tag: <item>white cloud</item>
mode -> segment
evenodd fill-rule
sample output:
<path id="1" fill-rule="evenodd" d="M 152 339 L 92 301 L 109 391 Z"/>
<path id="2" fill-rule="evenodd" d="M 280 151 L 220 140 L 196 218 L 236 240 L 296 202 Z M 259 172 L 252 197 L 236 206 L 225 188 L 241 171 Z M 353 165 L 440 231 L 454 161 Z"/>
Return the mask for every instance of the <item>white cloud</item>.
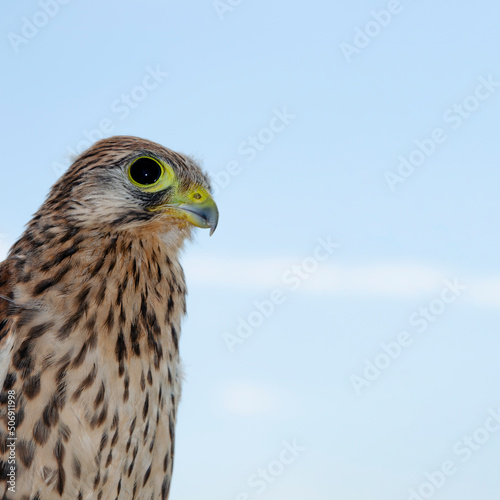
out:
<path id="1" fill-rule="evenodd" d="M 294 260 L 278 259 L 235 259 L 213 258 L 206 259 L 184 258 L 183 264 L 191 282 L 214 285 L 225 287 L 248 289 L 249 287 L 254 288 L 272 287 L 280 284 L 283 270 L 294 263 Z"/>
<path id="2" fill-rule="evenodd" d="M 217 391 L 214 400 L 216 406 L 216 410 L 233 415 L 249 417 L 277 415 L 284 410 L 291 411 L 295 406 L 292 398 L 283 393 L 281 389 L 251 381 L 233 381 L 222 385 Z"/>
<path id="3" fill-rule="evenodd" d="M 465 297 L 474 304 L 489 307 L 500 307 L 500 277 L 472 278 L 421 264 L 408 262 L 396 263 L 378 263 L 357 265 L 334 264 L 327 262 L 321 264 L 317 271 L 301 283 L 300 291 L 325 295 L 393 297 L 411 297 L 429 293 L 442 286 L 443 279 L 458 277 L 467 287 Z M 207 259 L 197 258 L 184 258 L 184 265 L 190 283 L 206 286 L 246 290 L 251 289 L 258 290 L 276 288 L 286 289 L 287 285 L 283 280 L 283 275 L 302 261 L 289 258 L 261 258 L 228 259 L 220 257 L 212 257 Z M 4 234 L 0 234 L 0 262 L 5 259 L 12 243 Z"/>
<path id="4" fill-rule="evenodd" d="M 469 292 L 470 297 L 476 304 L 493 307 L 500 307 L 500 277 L 492 277 L 494 278 L 480 279 L 472 283 Z"/>
<path id="5" fill-rule="evenodd" d="M 452 270 L 442 269 L 416 262 L 384 263 L 376 263 L 353 265 L 325 262 L 320 264 L 319 268 L 306 279 L 302 280 L 299 291 L 324 295 L 389 297 L 403 298 L 427 295 L 441 289 L 444 279 L 458 279 L 468 287 L 464 298 L 478 305 L 489 307 L 500 307 L 500 277 L 487 278 L 475 277 Z M 301 259 L 295 260 L 289 258 L 263 259 L 252 258 L 236 259 L 210 258 L 187 258 L 184 263 L 190 283 L 206 286 L 236 289 L 252 289 L 257 290 L 279 288 L 286 290 L 289 285 L 282 279 L 285 273 L 301 263 Z"/>
<path id="6" fill-rule="evenodd" d="M 302 291 L 324 293 L 394 295 L 411 295 L 423 292 L 435 286 L 439 286 L 446 275 L 436 269 L 413 263 L 389 264 L 379 263 L 354 266 L 326 263 L 322 263 L 316 272 L 310 274 L 308 279 L 303 280 L 301 287 Z M 185 259 L 185 267 L 189 275 L 189 281 L 201 284 L 244 289 L 255 288 L 283 287 L 287 286 L 283 279 L 285 273 L 302 262 L 288 258 L 276 259 L 224 259 L 220 258 L 198 259 Z"/>
<path id="7" fill-rule="evenodd" d="M 441 284 L 444 274 L 435 269 L 412 263 L 408 264 L 373 264 L 353 266 L 347 266 L 326 264 L 316 275 L 311 277 L 310 282 L 305 283 L 304 290 L 314 292 L 344 294 L 385 295 L 411 296 L 423 293 Z"/>

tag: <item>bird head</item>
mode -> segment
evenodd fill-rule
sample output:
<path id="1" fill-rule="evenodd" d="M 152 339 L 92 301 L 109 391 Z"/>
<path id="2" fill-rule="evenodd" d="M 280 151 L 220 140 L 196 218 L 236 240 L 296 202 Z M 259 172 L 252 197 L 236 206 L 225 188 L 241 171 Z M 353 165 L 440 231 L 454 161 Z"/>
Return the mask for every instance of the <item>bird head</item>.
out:
<path id="1" fill-rule="evenodd" d="M 154 230 L 165 233 L 172 231 L 183 237 L 188 236 L 192 227 L 209 228 L 211 234 L 215 231 L 218 221 L 218 209 L 212 197 L 209 180 L 194 160 L 150 141 L 130 136 L 116 136 L 96 143 L 78 157 L 52 190 L 45 206 L 53 213 L 57 212 L 77 226 L 108 231 L 131 230 Z"/>

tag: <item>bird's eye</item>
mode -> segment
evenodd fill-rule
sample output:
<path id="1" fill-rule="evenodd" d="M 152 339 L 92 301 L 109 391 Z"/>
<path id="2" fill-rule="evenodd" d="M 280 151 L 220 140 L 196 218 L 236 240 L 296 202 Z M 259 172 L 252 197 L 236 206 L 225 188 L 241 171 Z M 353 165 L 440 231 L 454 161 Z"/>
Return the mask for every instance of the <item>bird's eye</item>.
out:
<path id="1" fill-rule="evenodd" d="M 156 184 L 163 174 L 163 169 L 160 163 L 153 158 L 145 157 L 140 157 L 133 162 L 129 168 L 129 176 L 134 184 L 140 187 L 150 187 Z"/>

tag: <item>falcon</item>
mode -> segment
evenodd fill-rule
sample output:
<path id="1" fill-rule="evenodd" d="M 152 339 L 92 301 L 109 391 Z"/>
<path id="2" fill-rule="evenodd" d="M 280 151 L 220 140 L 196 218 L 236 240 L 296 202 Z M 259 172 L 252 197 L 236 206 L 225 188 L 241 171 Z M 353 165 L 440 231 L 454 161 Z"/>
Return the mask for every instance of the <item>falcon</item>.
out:
<path id="1" fill-rule="evenodd" d="M 179 358 L 180 322 L 186 311 L 186 284 L 179 257 L 185 241 L 190 238 L 193 226 L 215 230 L 218 222 L 218 209 L 211 195 L 208 177 L 191 158 L 144 139 L 122 136 L 101 140 L 80 155 L 54 187 L 0 267 L 0 498 L 16 500 L 168 499 L 172 475 L 176 413 L 180 398 L 182 373 Z"/>

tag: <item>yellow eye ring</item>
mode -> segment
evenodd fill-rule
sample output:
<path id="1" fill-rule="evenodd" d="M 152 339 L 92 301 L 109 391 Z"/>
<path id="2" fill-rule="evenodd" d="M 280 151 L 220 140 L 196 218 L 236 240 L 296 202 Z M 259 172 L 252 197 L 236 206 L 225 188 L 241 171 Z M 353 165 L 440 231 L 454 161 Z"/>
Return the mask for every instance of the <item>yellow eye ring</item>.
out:
<path id="1" fill-rule="evenodd" d="M 136 186 L 142 188 L 152 188 L 159 182 L 164 173 L 164 167 L 155 159 L 150 157 L 144 156 L 134 160 L 129 167 L 128 174 L 130 181 Z"/>
<path id="2" fill-rule="evenodd" d="M 133 161 L 128 168 L 128 176 L 131 183 L 142 190 L 148 192 L 155 192 L 160 191 L 169 187 L 175 182 L 175 174 L 170 166 L 153 157 L 146 156 L 142 156 Z"/>

